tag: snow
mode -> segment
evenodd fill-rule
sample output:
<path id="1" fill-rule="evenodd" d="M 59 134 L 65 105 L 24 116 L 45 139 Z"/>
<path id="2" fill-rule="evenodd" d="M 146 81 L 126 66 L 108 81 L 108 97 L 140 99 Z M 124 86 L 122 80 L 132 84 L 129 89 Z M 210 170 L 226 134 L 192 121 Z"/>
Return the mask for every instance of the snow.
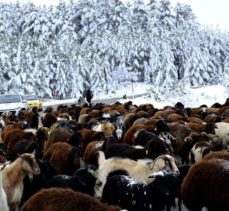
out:
<path id="1" fill-rule="evenodd" d="M 108 99 L 118 97 L 120 98 L 119 102 L 123 103 L 131 100 L 134 104 L 138 105 L 146 103 L 150 103 L 154 105 L 154 107 L 158 108 L 162 108 L 169 105 L 172 106 L 178 101 L 182 103 L 187 107 L 197 107 L 203 104 L 210 106 L 216 102 L 223 104 L 228 97 L 229 93 L 229 89 L 221 85 L 215 85 L 197 88 L 191 88 L 189 94 L 182 96 L 172 96 L 164 101 L 159 102 L 155 100 L 151 97 L 147 97 L 146 93 L 152 86 L 152 85 L 140 83 L 134 83 L 133 86 L 130 84 L 118 90 L 117 89 L 115 93 L 111 93 L 107 95 L 103 93 L 98 94 L 94 96 L 93 100 L 100 99 Z M 68 103 L 77 103 L 78 99 L 74 98 L 73 99 L 57 100 L 51 100 L 43 103 L 44 106 L 54 105 Z M 127 95 L 127 99 L 121 99 L 125 93 Z M 140 97 L 133 97 L 133 95 L 144 95 Z"/>

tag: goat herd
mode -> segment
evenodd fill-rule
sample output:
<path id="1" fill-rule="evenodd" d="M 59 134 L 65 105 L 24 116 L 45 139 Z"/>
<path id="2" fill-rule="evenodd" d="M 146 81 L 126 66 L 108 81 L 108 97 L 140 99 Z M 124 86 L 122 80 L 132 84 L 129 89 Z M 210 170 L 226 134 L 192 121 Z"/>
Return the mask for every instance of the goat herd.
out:
<path id="1" fill-rule="evenodd" d="M 188 210 L 199 211 L 204 207 L 211 211 L 229 211 L 229 99 L 223 104 L 216 103 L 210 107 L 203 105 L 193 108 L 185 107 L 180 101 L 173 106 L 167 106 L 162 109 L 157 109 L 151 104 L 133 105 L 132 101 L 122 104 L 118 102 L 111 105 L 102 104 L 88 105 L 59 105 L 55 111 L 52 107 L 47 107 L 43 114 L 39 113 L 36 107 L 29 111 L 21 109 L 17 115 L 9 112 L 1 114 L 0 124 L 1 130 L 0 159 L 0 211 L 18 210 L 25 211 L 114 211 L 124 209 L 130 211 L 149 211 L 170 210 L 174 207 L 180 210 L 185 206 Z"/>

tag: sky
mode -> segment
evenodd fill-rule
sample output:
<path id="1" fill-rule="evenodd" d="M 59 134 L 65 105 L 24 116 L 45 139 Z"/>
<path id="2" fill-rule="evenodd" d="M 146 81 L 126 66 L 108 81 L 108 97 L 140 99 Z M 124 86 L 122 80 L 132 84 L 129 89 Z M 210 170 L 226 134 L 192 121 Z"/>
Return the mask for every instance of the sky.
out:
<path id="1" fill-rule="evenodd" d="M 170 0 L 173 5 L 177 2 L 185 3 L 191 5 L 195 15 L 197 16 L 197 19 L 199 23 L 211 26 L 216 27 L 224 31 L 229 31 L 229 14 L 228 10 L 229 6 L 229 0 Z M 36 4 L 44 4 L 48 5 L 52 4 L 56 4 L 60 1 L 58 0 L 18 0 L 20 2 L 25 3 L 29 2 L 28 1 L 32 2 Z M 13 2 L 17 1 L 17 0 L 0 0 L 0 2 Z M 132 1 L 130 0 L 123 0 L 126 1 Z M 76 1 L 78 0 L 73 0 Z"/>
<path id="2" fill-rule="evenodd" d="M 229 11 L 228 13 L 229 5 L 229 0 L 171 0 L 172 4 L 173 4 L 179 1 L 179 2 L 191 5 L 195 15 L 197 16 L 197 19 L 199 23 L 215 27 L 218 27 L 219 29 L 229 31 L 229 21 L 228 23 L 229 17 Z"/>

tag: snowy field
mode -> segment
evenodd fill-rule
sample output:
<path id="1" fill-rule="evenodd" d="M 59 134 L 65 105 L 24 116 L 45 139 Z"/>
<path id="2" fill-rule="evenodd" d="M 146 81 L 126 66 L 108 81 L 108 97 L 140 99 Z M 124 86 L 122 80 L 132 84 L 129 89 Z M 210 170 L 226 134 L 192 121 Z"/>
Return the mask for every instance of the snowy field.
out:
<path id="1" fill-rule="evenodd" d="M 115 98 L 119 97 L 120 99 L 119 101 L 123 103 L 127 101 L 133 101 L 133 103 L 137 105 L 145 103 L 151 103 L 157 108 L 162 108 L 165 106 L 169 105 L 173 106 L 176 102 L 180 101 L 187 107 L 197 107 L 203 104 L 210 106 L 216 102 L 224 103 L 229 96 L 229 88 L 226 88 L 220 85 L 209 86 L 198 88 L 192 88 L 188 95 L 182 96 L 172 96 L 165 101 L 158 102 L 151 97 L 145 97 L 148 95 L 145 95 L 152 85 L 137 83 L 136 82 L 132 88 L 131 84 L 125 88 L 119 89 L 121 90 L 116 90 L 116 93 L 112 93 L 107 95 L 104 93 L 98 94 L 94 96 L 93 100 Z M 43 102 L 43 106 L 56 105 L 66 103 L 77 103 L 77 99 L 68 99 L 64 100 L 51 100 Z M 127 99 L 121 99 L 125 93 L 127 95 Z M 140 95 L 144 95 L 141 97 L 133 97 L 133 95 Z"/>

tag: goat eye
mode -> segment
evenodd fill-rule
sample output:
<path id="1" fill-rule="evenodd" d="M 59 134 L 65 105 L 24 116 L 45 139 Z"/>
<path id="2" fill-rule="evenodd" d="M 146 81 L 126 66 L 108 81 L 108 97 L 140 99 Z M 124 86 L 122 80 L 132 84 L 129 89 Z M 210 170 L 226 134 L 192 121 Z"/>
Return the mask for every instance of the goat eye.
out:
<path id="1" fill-rule="evenodd" d="M 33 159 L 28 157 L 25 158 L 25 159 L 28 163 L 31 167 L 33 164 Z"/>

